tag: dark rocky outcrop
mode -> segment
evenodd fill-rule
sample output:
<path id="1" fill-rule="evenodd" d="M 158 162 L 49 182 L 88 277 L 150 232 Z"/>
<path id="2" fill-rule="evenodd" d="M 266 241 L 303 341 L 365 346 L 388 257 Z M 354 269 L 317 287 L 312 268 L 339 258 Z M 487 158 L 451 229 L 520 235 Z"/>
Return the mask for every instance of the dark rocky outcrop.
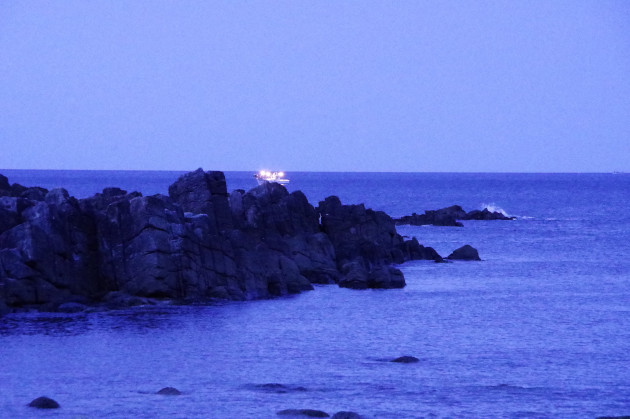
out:
<path id="1" fill-rule="evenodd" d="M 477 261 L 481 260 L 478 253 L 476 249 L 469 245 L 465 245 L 453 251 L 446 259 L 453 260 Z"/>
<path id="2" fill-rule="evenodd" d="M 176 395 L 181 395 L 182 393 L 177 389 L 173 387 L 165 387 L 156 392 L 156 394 L 163 395 L 167 395 L 171 396 Z"/>
<path id="3" fill-rule="evenodd" d="M 277 415 L 282 416 L 294 416 L 315 417 L 331 417 L 328 413 L 318 410 L 308 409 L 286 409 L 277 412 Z"/>
<path id="4" fill-rule="evenodd" d="M 416 239 L 405 240 L 396 232 L 394 220 L 383 212 L 367 209 L 362 205 L 343 205 L 337 197 L 329 197 L 314 208 L 301 191 L 290 193 L 281 185 L 267 182 L 249 191 L 237 190 L 228 195 L 224 173 L 199 170 L 182 175 L 169 188 L 169 195 L 146 196 L 111 186 L 89 198 L 77 200 L 62 189 L 29 188 L 9 183 L 7 178 L 0 176 L 0 311 L 29 306 L 68 312 L 82 311 L 89 304 L 98 302 L 112 308 L 154 304 L 160 299 L 175 299 L 183 302 L 206 301 L 213 299 L 246 300 L 279 296 L 313 289 L 312 284 L 336 284 L 350 288 L 399 288 L 405 285 L 403 273 L 392 265 L 415 259 L 443 260 L 432 248 L 420 245 Z"/>
<path id="5" fill-rule="evenodd" d="M 415 357 L 411 356 L 402 356 L 392 360 L 391 362 L 398 363 L 415 363 L 419 362 L 419 359 Z"/>
<path id="6" fill-rule="evenodd" d="M 463 224 L 457 220 L 514 220 L 516 217 L 509 217 L 498 211 L 491 211 L 486 208 L 482 210 L 475 210 L 468 212 L 464 211 L 462 207 L 458 205 L 456 205 L 436 210 L 426 210 L 424 214 L 419 214 L 413 213 L 412 215 L 404 216 L 395 220 L 397 225 L 419 225 L 450 226 L 463 227 Z"/>
<path id="7" fill-rule="evenodd" d="M 42 409 L 53 409 L 60 408 L 60 405 L 54 400 L 50 398 L 43 396 L 42 396 L 35 399 L 28 404 L 29 407 L 32 407 Z"/>
<path id="8" fill-rule="evenodd" d="M 517 217 L 509 217 L 500 212 L 496 211 L 491 211 L 485 207 L 483 210 L 474 210 L 467 213 L 465 218 L 462 219 L 467 220 L 515 220 Z"/>
<path id="9" fill-rule="evenodd" d="M 332 417 L 332 419 L 362 419 L 362 416 L 355 412 L 349 411 L 342 411 L 335 413 Z"/>
<path id="10" fill-rule="evenodd" d="M 456 220 L 465 218 L 466 212 L 459 206 L 456 205 L 438 210 L 426 210 L 424 214 L 418 214 L 414 213 L 409 216 L 404 216 L 395 220 L 397 225 L 402 225 L 406 224 L 419 226 L 421 225 L 452 226 L 461 227 L 464 225 Z"/>
<path id="11" fill-rule="evenodd" d="M 401 271 L 391 265 L 414 259 L 424 259 L 439 260 L 443 259 L 433 249 L 422 246 L 415 239 L 406 241 L 396 232 L 394 220 L 384 212 L 367 209 L 362 205 L 342 205 L 338 197 L 332 196 L 320 202 L 317 209 L 321 218 L 321 229 L 330 239 L 336 254 L 338 268 L 343 276 L 339 281 L 340 286 L 354 289 L 377 288 L 401 288 L 406 285 Z"/>
<path id="12" fill-rule="evenodd" d="M 253 389 L 261 391 L 270 393 L 283 394 L 295 392 L 304 392 L 308 390 L 304 387 L 300 386 L 294 386 L 277 383 L 268 383 L 264 384 L 253 385 Z"/>

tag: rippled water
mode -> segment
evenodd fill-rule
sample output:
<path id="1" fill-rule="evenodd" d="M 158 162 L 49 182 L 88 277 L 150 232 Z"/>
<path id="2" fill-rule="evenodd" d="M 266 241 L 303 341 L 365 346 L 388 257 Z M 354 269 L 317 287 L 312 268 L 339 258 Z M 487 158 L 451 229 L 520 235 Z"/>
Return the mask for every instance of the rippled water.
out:
<path id="1" fill-rule="evenodd" d="M 335 192 L 347 203 L 363 202 L 396 216 L 458 203 L 468 210 L 490 203 L 520 218 L 512 222 L 465 222 L 465 228 L 400 227 L 400 234 L 413 235 L 445 255 L 466 242 L 479 249 L 483 262 L 436 264 L 422 260 L 401 265 L 408 284 L 406 289 L 355 291 L 325 285 L 300 295 L 273 300 L 203 306 L 166 306 L 76 314 L 24 313 L 0 317 L 0 417 L 156 417 L 273 418 L 280 409 L 309 408 L 327 411 L 353 410 L 371 418 L 587 418 L 630 414 L 630 265 L 628 257 L 630 238 L 630 176 L 620 175 L 380 174 L 304 174 L 293 175 L 291 189 L 302 189 L 313 203 Z M 160 178 L 160 172 L 136 172 L 141 178 L 125 175 L 123 181 L 146 193 L 164 192 L 177 174 Z M 103 186 L 92 172 L 82 172 L 81 176 L 94 179 L 72 190 L 72 176 L 63 180 L 73 194 L 88 196 Z M 39 395 L 49 395 L 63 406 L 58 411 L 36 412 L 24 405 Z M 16 182 L 54 187 L 55 172 L 37 172 L 48 180 L 28 181 L 29 172 L 11 173 L 0 171 Z M 253 181 L 247 173 L 227 173 L 229 189 L 252 186 Z M 413 355 L 421 360 L 415 364 L 396 364 L 387 361 L 401 355 Z M 166 385 L 180 389 L 183 396 L 160 396 L 153 393 Z M 274 382 L 285 387 L 262 386 Z"/>

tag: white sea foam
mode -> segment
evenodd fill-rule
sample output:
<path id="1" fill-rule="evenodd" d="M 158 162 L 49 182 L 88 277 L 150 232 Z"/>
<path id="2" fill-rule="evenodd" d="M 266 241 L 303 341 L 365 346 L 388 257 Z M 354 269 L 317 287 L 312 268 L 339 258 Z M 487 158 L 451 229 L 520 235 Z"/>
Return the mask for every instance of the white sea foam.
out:
<path id="1" fill-rule="evenodd" d="M 490 212 L 498 212 L 502 214 L 507 217 L 511 217 L 510 216 L 505 210 L 498 206 L 494 203 L 489 203 L 487 204 L 483 203 L 480 205 L 480 209 L 482 210 L 487 208 Z"/>

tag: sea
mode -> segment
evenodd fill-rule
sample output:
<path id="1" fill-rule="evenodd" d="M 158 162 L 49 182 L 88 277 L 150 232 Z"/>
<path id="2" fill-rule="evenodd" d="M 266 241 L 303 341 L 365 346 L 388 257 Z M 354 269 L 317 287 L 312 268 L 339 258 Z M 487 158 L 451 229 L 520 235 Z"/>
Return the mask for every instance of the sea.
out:
<path id="1" fill-rule="evenodd" d="M 366 418 L 591 418 L 630 415 L 630 175 L 622 173 L 576 174 L 492 173 L 288 173 L 290 191 L 302 190 L 313 205 L 333 194 L 347 204 L 361 204 L 396 217 L 457 204 L 468 211 L 487 207 L 517 218 L 512 221 L 464 221 L 464 227 L 400 226 L 398 232 L 438 251 L 442 256 L 467 243 L 478 249 L 482 262 L 437 263 L 412 260 L 399 266 L 408 282 L 404 289 L 357 291 L 326 285 L 298 295 L 268 300 L 187 306 L 163 305 L 70 314 L 29 312 L 10 314 L 0 318 L 0 418 L 274 418 L 283 409 L 316 409 L 329 413 L 352 410 Z M 184 172 L 144 171 L 56 171 L 0 170 L 10 181 L 29 186 L 63 187 L 80 199 L 111 185 L 149 195 L 163 193 Z M 229 191 L 257 186 L 251 172 L 225 172 Z M 32 399 L 45 395 L 59 402 L 62 408 L 44 412 L 26 406 Z M 170 385 L 183 393 L 179 396 L 161 396 L 155 392 Z M 402 364 L 389 362 L 400 355 L 416 356 L 418 363 Z"/>

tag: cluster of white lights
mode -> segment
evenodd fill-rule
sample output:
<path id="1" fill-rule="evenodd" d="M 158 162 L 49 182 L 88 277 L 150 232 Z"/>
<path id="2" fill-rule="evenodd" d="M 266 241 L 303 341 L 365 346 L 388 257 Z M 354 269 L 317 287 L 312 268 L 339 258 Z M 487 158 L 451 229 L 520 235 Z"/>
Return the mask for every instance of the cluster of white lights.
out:
<path id="1" fill-rule="evenodd" d="M 272 172 L 264 170 L 262 170 L 258 173 L 262 177 L 282 177 L 284 176 L 284 172 Z"/>

